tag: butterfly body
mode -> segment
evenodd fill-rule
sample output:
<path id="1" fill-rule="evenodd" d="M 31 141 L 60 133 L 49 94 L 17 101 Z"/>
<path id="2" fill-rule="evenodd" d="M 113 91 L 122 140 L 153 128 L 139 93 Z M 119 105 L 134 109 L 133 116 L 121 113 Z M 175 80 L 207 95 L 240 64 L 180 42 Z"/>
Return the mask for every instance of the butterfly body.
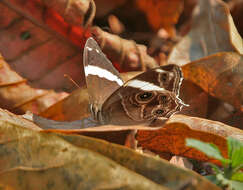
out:
<path id="1" fill-rule="evenodd" d="M 149 70 L 124 83 L 119 75 L 119 72 L 114 68 L 112 64 L 101 51 L 94 39 L 89 38 L 86 43 L 84 51 L 84 68 L 86 77 L 86 81 L 90 97 L 91 112 L 94 119 L 101 124 L 131 125 L 138 124 L 149 124 L 153 121 L 159 118 L 168 118 L 173 114 L 181 110 L 184 104 L 179 98 L 179 92 L 182 79 L 183 79 L 181 69 L 175 65 L 168 65 Z"/>

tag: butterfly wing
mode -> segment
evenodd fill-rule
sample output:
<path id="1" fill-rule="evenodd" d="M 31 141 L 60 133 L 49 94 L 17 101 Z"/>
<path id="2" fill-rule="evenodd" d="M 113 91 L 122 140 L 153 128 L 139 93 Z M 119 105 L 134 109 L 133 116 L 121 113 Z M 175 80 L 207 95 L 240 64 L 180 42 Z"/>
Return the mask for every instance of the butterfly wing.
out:
<path id="1" fill-rule="evenodd" d="M 102 52 L 96 41 L 91 37 L 87 40 L 87 41 L 84 48 L 83 61 L 84 68 L 86 80 L 86 84 L 88 89 L 89 96 L 89 100 L 91 105 L 91 112 L 95 112 L 95 116 L 98 113 L 106 99 L 116 90 L 121 86 L 123 85 L 123 82 L 118 71 L 116 70 L 112 64 Z"/>
<path id="2" fill-rule="evenodd" d="M 179 91 L 181 83 L 183 79 L 182 73 L 180 67 L 176 65 L 171 64 L 169 65 L 161 66 L 157 68 L 153 69 L 152 69 L 137 76 L 126 83 L 125 86 L 132 86 L 135 88 L 151 89 L 166 90 L 175 93 L 176 96 L 179 96 Z"/>
<path id="3" fill-rule="evenodd" d="M 179 67 L 175 65 L 166 65 L 150 70 L 139 75 L 128 81 L 108 98 L 104 104 L 102 108 L 102 117 L 105 122 L 104 123 L 122 124 L 123 125 L 129 124 L 148 123 L 158 118 L 169 118 L 173 114 L 181 110 L 184 104 L 182 100 L 179 99 L 179 92 L 181 83 L 183 78 L 182 73 Z"/>

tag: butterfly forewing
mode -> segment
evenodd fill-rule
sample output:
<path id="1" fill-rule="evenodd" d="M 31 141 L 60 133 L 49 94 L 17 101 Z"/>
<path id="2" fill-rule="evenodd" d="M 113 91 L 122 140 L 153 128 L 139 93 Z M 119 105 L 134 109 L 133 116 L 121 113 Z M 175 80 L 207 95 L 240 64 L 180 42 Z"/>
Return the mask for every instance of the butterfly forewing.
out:
<path id="1" fill-rule="evenodd" d="M 90 101 L 91 107 L 92 105 L 93 110 L 96 110 L 96 112 L 100 110 L 102 105 L 107 98 L 116 90 L 121 86 L 123 85 L 123 82 L 120 76 L 118 71 L 114 68 L 112 64 L 102 52 L 95 40 L 93 38 L 89 38 L 86 43 L 85 45 L 83 59 L 84 69 L 86 78 L 86 82 L 88 90 Z"/>

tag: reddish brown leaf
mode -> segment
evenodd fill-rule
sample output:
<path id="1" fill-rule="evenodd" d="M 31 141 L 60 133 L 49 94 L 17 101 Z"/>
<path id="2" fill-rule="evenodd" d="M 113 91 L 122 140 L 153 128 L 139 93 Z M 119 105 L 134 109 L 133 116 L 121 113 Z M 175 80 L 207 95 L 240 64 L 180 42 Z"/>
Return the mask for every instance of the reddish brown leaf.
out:
<path id="1" fill-rule="evenodd" d="M 117 1 L 109 0 L 95 0 L 96 6 L 96 17 L 101 18 L 99 17 L 103 17 L 113 10 L 120 6 L 124 4 L 127 0 L 115 0 Z"/>
<path id="2" fill-rule="evenodd" d="M 68 74 L 76 81 L 80 84 L 84 84 L 83 75 L 81 49 L 80 49 L 84 44 L 87 37 L 91 35 L 80 26 L 74 25 L 73 24 L 79 24 L 83 21 L 83 17 L 89 8 L 90 0 L 82 1 L 42 1 L 34 0 L 28 1 L 12 0 L 10 1 L 0 1 L 0 29 L 0 51 L 14 70 L 20 73 L 24 77 L 28 79 L 33 85 L 40 87 L 70 90 L 74 87 L 68 80 L 63 77 L 64 74 Z M 70 20 L 72 24 L 65 22 Z"/>
<path id="3" fill-rule="evenodd" d="M 229 53 L 220 53 L 203 58 L 197 61 L 192 62 L 184 66 L 183 67 L 183 73 L 185 78 L 200 86 L 203 89 L 211 95 L 229 103 L 233 105 L 240 110 L 243 110 L 243 57 L 237 53 L 233 53 L 227 52 Z"/>
<path id="4" fill-rule="evenodd" d="M 162 152 L 169 152 L 174 154 L 208 162 L 219 163 L 215 160 L 206 156 L 202 153 L 194 149 L 185 146 L 185 138 L 193 138 L 212 143 L 218 146 L 224 156 L 227 157 L 227 149 L 226 138 L 230 136 L 242 141 L 243 141 L 243 134 L 242 130 L 237 129 L 224 124 L 219 122 L 194 117 L 190 117 L 182 115 L 175 115 L 171 117 L 161 129 L 152 131 L 138 131 L 137 138 L 139 145 L 146 149 L 153 151 L 159 154 Z"/>
<path id="5" fill-rule="evenodd" d="M 173 35 L 174 33 L 174 26 L 177 22 L 181 12 L 182 12 L 183 8 L 183 1 L 181 0 L 175 0 L 171 1 L 165 0 L 136 0 L 136 5 L 137 3 L 138 8 L 145 12 L 148 21 L 154 30 L 157 30 L 162 27 L 166 29 L 169 33 Z"/>
<path id="6" fill-rule="evenodd" d="M 13 112 L 21 114 L 25 113 L 28 110 L 32 112 L 37 114 L 66 96 L 66 93 L 56 93 L 53 91 L 49 90 L 35 89 L 26 84 L 27 80 L 19 76 L 16 72 L 12 71 L 6 62 L 4 61 L 2 56 L 0 56 L 0 107 L 10 110 Z"/>
<path id="7" fill-rule="evenodd" d="M 134 41 L 130 40 L 123 39 L 116 35 L 111 34 L 101 30 L 99 27 L 94 27 L 90 30 L 100 45 L 102 49 L 108 56 L 112 61 L 119 64 L 118 66 L 124 71 L 138 70 L 139 69 L 145 70 L 147 68 L 145 67 L 152 68 L 158 66 L 156 62 L 152 57 L 147 54 L 147 50 L 146 46 L 140 44 L 136 44 Z"/>
<path id="8" fill-rule="evenodd" d="M 183 114 L 191 116 L 201 117 L 206 118 L 207 114 L 208 104 L 208 94 L 199 87 L 188 80 L 183 80 L 181 87 L 180 94 L 180 98 L 189 106 L 184 106 L 180 113 Z"/>

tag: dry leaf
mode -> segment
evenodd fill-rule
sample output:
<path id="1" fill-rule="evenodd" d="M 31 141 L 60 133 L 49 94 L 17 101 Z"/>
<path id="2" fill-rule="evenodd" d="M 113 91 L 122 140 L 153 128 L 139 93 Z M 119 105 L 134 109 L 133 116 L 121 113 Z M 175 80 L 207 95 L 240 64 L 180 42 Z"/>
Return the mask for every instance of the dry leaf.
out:
<path id="1" fill-rule="evenodd" d="M 0 108 L 0 123 L 8 123 L 12 125 L 14 125 L 20 127 L 27 128 L 32 130 L 41 131 L 42 129 L 35 124 L 33 122 L 26 119 L 22 119 L 24 118 L 21 116 L 14 115 L 14 114 L 6 110 L 4 110 Z M 1 129 L 1 125 L 0 127 Z M 0 161 L 1 163 L 1 159 Z"/>
<path id="2" fill-rule="evenodd" d="M 74 86 L 62 75 L 67 74 L 80 84 L 84 84 L 82 64 L 81 48 L 90 34 L 80 26 L 69 24 L 65 20 L 71 21 L 76 24 L 82 22 L 84 16 L 89 8 L 90 2 L 89 0 L 81 1 L 77 0 L 73 1 L 63 0 L 65 1 L 40 1 L 34 0 L 28 1 L 12 0 L 10 1 L 0 1 L 0 29 L 0 51 L 14 70 L 15 70 L 37 87 L 46 88 L 71 90 Z"/>
<path id="3" fill-rule="evenodd" d="M 195 60 L 218 52 L 229 51 L 235 51 L 239 53 L 243 54 L 243 41 L 236 29 L 232 18 L 229 10 L 226 4 L 220 0 L 200 0 L 199 5 L 195 8 L 195 12 L 192 25 L 191 30 L 173 49 L 167 61 L 182 66 L 190 62 Z"/>
<path id="4" fill-rule="evenodd" d="M 183 115 L 173 115 L 166 123 L 161 129 L 152 131 L 138 131 L 137 138 L 139 145 L 146 149 L 157 153 L 166 152 L 172 153 L 176 155 L 182 156 L 198 160 L 207 162 L 211 162 L 219 164 L 219 162 L 213 159 L 206 156 L 201 152 L 191 148 L 185 146 L 185 138 L 193 138 L 207 142 L 212 143 L 219 147 L 223 155 L 223 156 L 227 157 L 227 149 L 226 138 L 230 136 L 239 140 L 243 142 L 243 134 L 242 130 L 237 129 L 224 124 L 223 123 L 200 118 L 195 117 L 191 117 Z"/>
<path id="5" fill-rule="evenodd" d="M 172 35 L 174 35 L 174 26 L 177 22 L 180 15 L 183 9 L 183 1 L 181 0 L 175 0 L 171 1 L 165 0 L 136 0 L 136 5 L 137 3 L 138 8 L 145 12 L 148 21 L 154 30 L 158 30 L 158 29 L 163 27 L 164 28 Z"/>
<path id="6" fill-rule="evenodd" d="M 1 147 L 0 152 L 1 157 L 0 174 L 0 183 L 2 188 L 21 189 L 46 189 L 50 188 L 57 189 L 108 189 L 117 188 L 136 189 L 146 189 L 150 188 L 155 189 L 168 189 L 156 183 L 121 166 L 117 163 L 108 158 L 101 155 L 91 150 L 82 147 L 78 147 L 71 144 L 54 134 L 45 134 L 26 129 L 4 122 L 0 122 L 0 134 L 5 134 L 0 136 Z"/>
<path id="7" fill-rule="evenodd" d="M 184 76 L 186 79 L 191 81 L 199 86 L 211 95 L 229 103 L 233 105 L 240 110 L 243 111 L 243 57 L 236 53 L 229 52 L 225 53 L 220 53 L 209 56 L 190 63 L 182 67 Z"/>
<path id="8" fill-rule="evenodd" d="M 146 46 L 140 44 L 136 44 L 134 41 L 130 40 L 123 39 L 116 35 L 111 34 L 101 30 L 99 27 L 94 27 L 91 29 L 91 33 L 92 33 L 106 55 L 110 58 L 113 63 L 119 63 L 118 67 L 119 65 L 120 70 L 127 71 L 138 70 L 139 68 L 145 71 L 146 67 L 151 68 L 158 66 L 156 62 L 152 57 L 147 54 L 147 50 Z"/>
<path id="9" fill-rule="evenodd" d="M 1 160 L 0 171 L 0 183 L 2 188 L 21 189 L 45 189 L 51 187 L 57 189 L 90 189 L 115 188 L 138 189 L 178 189 L 186 185 L 190 189 L 220 189 L 194 172 L 182 169 L 168 163 L 158 158 L 140 154 L 132 150 L 96 139 L 74 135 L 67 135 L 51 133 L 38 132 L 18 126 L 18 124 L 13 124 L 9 121 L 0 120 L 0 141 L 2 145 L 0 149 Z"/>
<path id="10" fill-rule="evenodd" d="M 2 56 L 0 54 L 0 107 L 10 110 L 15 113 L 22 114 L 28 110 L 33 112 L 37 114 L 41 112 L 51 105 L 62 99 L 67 96 L 67 93 L 55 93 L 54 91 L 50 90 L 35 89 L 26 84 L 27 80 L 21 77 L 15 72 L 11 70 L 8 64 L 4 61 Z"/>

